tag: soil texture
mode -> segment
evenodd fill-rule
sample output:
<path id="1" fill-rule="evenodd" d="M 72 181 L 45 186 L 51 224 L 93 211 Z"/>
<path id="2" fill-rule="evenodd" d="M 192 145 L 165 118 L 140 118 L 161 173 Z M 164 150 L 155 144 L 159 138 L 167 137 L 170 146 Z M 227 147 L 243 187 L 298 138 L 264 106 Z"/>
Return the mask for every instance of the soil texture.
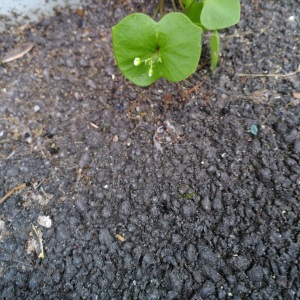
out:
<path id="1" fill-rule="evenodd" d="M 0 199 L 12 191 L 0 207 L 0 299 L 135 299 L 142 300 L 169 299 L 210 300 L 217 299 L 300 299 L 300 168 L 299 105 L 300 79 L 298 71 L 300 53 L 300 6 L 297 0 L 242 1 L 241 23 L 222 32 L 222 53 L 219 65 L 212 76 L 209 69 L 208 33 L 204 34 L 204 43 L 199 70 L 183 82 L 170 83 L 162 79 L 147 88 L 137 87 L 125 79 L 117 68 L 113 55 L 110 28 L 131 12 L 153 13 L 156 1 L 124 0 L 120 1 L 85 1 L 81 11 L 58 11 L 55 17 L 42 19 L 39 23 L 4 31 L 0 38 L 0 53 L 2 57 L 21 42 L 33 43 L 34 47 L 24 57 L 0 65 Z"/>

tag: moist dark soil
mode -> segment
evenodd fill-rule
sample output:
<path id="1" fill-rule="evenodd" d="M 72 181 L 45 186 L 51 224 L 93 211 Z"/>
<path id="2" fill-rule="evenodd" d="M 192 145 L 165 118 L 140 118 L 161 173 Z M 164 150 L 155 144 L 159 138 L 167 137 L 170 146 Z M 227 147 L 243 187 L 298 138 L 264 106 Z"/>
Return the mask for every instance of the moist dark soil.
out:
<path id="1" fill-rule="evenodd" d="M 2 57 L 20 42 L 34 42 L 34 48 L 23 57 L 0 66 L 0 197 L 13 192 L 0 206 L 0 299 L 203 299 L 300 299 L 300 200 L 299 75 L 297 71 L 300 54 L 300 6 L 297 0 L 242 1 L 241 23 L 222 32 L 222 53 L 218 67 L 212 76 L 209 69 L 208 34 L 204 34 L 204 43 L 199 70 L 181 83 L 170 83 L 162 79 L 147 88 L 137 87 L 123 77 L 114 61 L 111 38 L 111 26 L 133 11 L 151 13 L 155 10 L 156 1 L 127 0 L 121 1 L 88 1 L 83 3 L 83 11 L 59 11 L 54 18 L 43 18 L 39 23 L 4 31 L 0 38 Z M 52 224 L 41 223 L 41 217 L 48 217 Z"/>

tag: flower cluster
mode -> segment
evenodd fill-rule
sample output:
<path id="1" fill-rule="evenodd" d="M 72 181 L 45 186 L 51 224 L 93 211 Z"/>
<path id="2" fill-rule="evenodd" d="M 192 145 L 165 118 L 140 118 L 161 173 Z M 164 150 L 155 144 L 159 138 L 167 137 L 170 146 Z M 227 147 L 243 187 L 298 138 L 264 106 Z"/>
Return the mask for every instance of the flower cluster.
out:
<path id="1" fill-rule="evenodd" d="M 147 59 L 143 60 L 142 60 L 138 57 L 135 58 L 133 63 L 135 66 L 139 66 L 143 61 L 145 64 L 145 65 L 149 65 L 148 76 L 151 77 L 152 77 L 153 73 L 153 67 L 154 63 L 158 62 L 162 63 L 162 60 L 158 52 L 159 51 L 156 51 L 153 56 Z"/>

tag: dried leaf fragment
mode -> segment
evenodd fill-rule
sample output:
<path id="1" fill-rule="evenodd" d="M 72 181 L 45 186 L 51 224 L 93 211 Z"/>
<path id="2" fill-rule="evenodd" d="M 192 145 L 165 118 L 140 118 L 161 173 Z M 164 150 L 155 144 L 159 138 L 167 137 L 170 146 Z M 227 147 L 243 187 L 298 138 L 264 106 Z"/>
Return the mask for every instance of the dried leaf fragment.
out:
<path id="1" fill-rule="evenodd" d="M 42 233 L 40 229 L 39 228 L 37 229 L 32 223 L 32 228 L 35 234 L 38 241 L 38 247 L 35 249 L 38 255 L 38 258 L 44 258 L 43 242 L 42 237 Z"/>
<path id="2" fill-rule="evenodd" d="M 5 222 L 4 221 L 0 219 L 0 242 L 1 240 L 2 239 L 5 228 Z"/>
<path id="3" fill-rule="evenodd" d="M 0 219 L 0 234 L 1 234 L 5 227 L 5 222 L 4 221 Z"/>
<path id="4" fill-rule="evenodd" d="M 37 221 L 39 225 L 44 226 L 42 227 L 50 228 L 52 225 L 52 221 L 49 216 L 39 216 Z"/>
<path id="5" fill-rule="evenodd" d="M 84 11 L 82 7 L 80 7 L 76 10 L 76 14 L 81 17 L 84 17 L 85 12 Z"/>
<path id="6" fill-rule="evenodd" d="M 32 49 L 34 45 L 33 43 L 23 43 L 15 46 L 15 48 L 11 50 L 2 58 L 0 62 L 2 63 L 6 63 L 17 59 L 22 57 Z"/>
<path id="7" fill-rule="evenodd" d="M 163 152 L 163 150 L 161 146 L 161 144 L 172 144 L 177 143 L 180 139 L 179 133 L 177 131 L 174 125 L 171 124 L 170 121 L 166 120 L 163 124 L 163 125 L 158 127 L 154 134 L 153 139 L 154 145 L 156 149 L 162 152 Z"/>
<path id="8" fill-rule="evenodd" d="M 38 243 L 35 238 L 34 238 L 32 233 L 30 233 L 30 237 L 27 243 L 26 244 L 26 250 L 27 254 L 31 254 L 32 253 L 37 252 L 38 247 Z"/>

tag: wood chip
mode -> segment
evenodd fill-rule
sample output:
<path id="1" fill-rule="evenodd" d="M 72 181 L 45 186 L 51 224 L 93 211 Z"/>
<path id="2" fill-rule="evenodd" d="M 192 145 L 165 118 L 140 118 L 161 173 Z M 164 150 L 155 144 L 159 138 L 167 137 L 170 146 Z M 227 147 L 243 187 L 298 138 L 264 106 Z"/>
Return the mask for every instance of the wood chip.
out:
<path id="1" fill-rule="evenodd" d="M 4 202 L 7 199 L 14 193 L 17 191 L 18 191 L 22 190 L 25 186 L 26 188 L 26 183 L 23 183 L 18 186 L 14 188 L 9 192 L 2 198 L 0 200 L 0 204 Z"/>
<path id="2" fill-rule="evenodd" d="M 76 14 L 81 17 L 84 17 L 85 12 L 84 11 L 82 7 L 80 7 L 76 10 Z"/>
<path id="3" fill-rule="evenodd" d="M 116 234 L 115 237 L 122 242 L 125 242 L 125 238 L 121 235 L 120 234 Z"/>
<path id="4" fill-rule="evenodd" d="M 297 99 L 300 99 L 300 92 L 293 92 L 293 97 Z"/>
<path id="5" fill-rule="evenodd" d="M 34 45 L 33 43 L 22 43 L 24 44 L 19 44 L 15 46 L 15 48 L 9 51 L 0 61 L 2 64 L 5 63 L 10 62 L 17 59 L 22 57 L 32 49 Z"/>

